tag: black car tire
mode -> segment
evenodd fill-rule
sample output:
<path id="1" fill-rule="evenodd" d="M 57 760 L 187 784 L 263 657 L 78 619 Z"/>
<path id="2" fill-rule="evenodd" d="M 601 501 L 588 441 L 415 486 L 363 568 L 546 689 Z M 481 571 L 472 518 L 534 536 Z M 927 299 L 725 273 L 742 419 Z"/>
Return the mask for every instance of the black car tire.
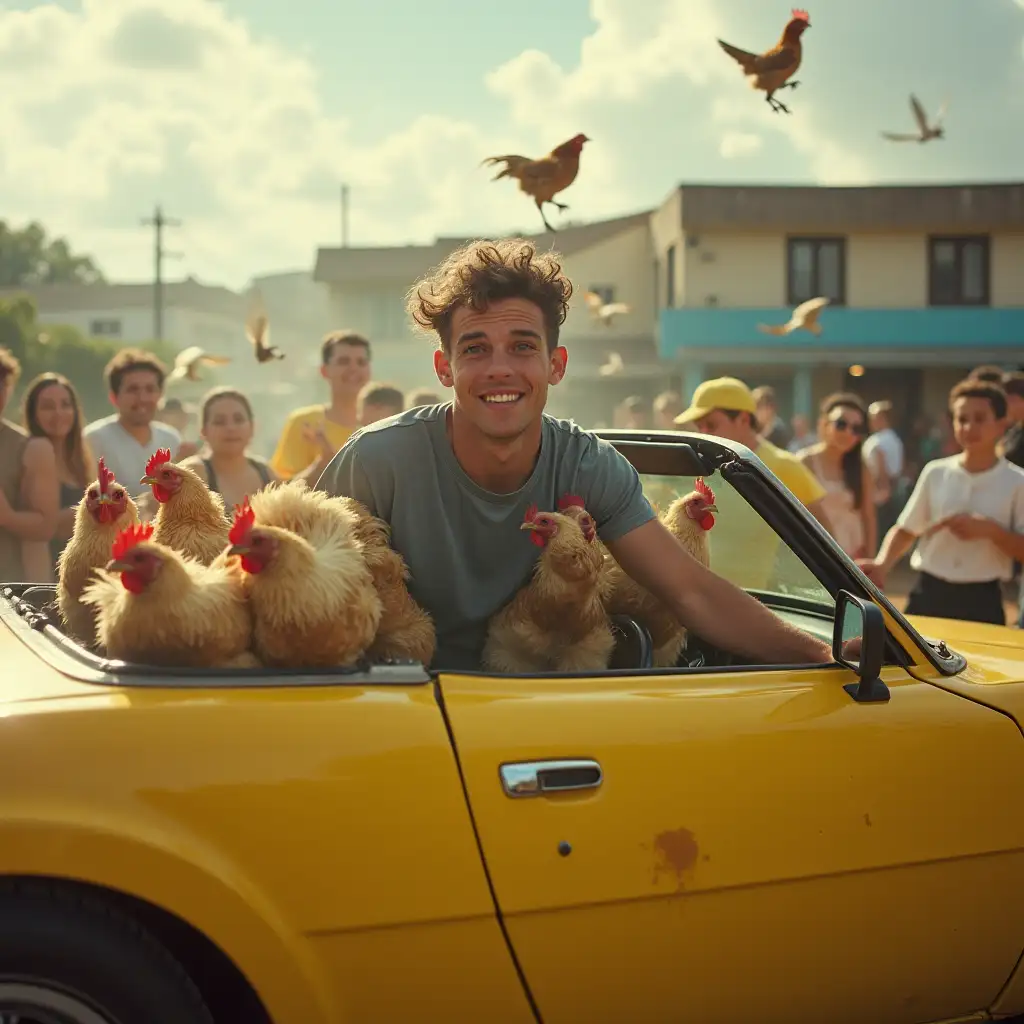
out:
<path id="1" fill-rule="evenodd" d="M 0 883 L 0 1021 L 7 1015 L 25 1020 L 52 1020 L 70 1024 L 89 1024 L 100 1020 L 112 1024 L 215 1024 L 196 986 L 167 949 L 133 919 L 99 898 L 42 882 Z"/>

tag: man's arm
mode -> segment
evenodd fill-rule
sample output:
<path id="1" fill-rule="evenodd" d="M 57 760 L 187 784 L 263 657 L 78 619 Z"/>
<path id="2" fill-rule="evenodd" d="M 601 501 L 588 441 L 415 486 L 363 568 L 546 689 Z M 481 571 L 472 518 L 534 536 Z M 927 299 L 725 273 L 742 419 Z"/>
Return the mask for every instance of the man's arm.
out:
<path id="1" fill-rule="evenodd" d="M 807 633 L 792 627 L 753 597 L 703 566 L 685 551 L 659 520 L 652 520 L 606 545 L 615 559 L 632 579 L 667 604 L 683 625 L 717 647 L 744 656 L 775 664 L 807 663 L 830 664 L 833 660 L 830 646 Z"/>
<path id="2" fill-rule="evenodd" d="M 825 531 L 834 536 L 830 521 L 820 500 L 810 502 L 806 507 L 808 510 L 825 530 Z"/>
<path id="3" fill-rule="evenodd" d="M 25 541 L 48 541 L 54 535 L 59 507 L 59 485 L 54 451 L 48 440 L 41 438 L 31 438 L 25 445 L 22 468 L 22 494 L 30 509 L 18 512 L 12 508 L 4 497 L 0 494 L 0 527 L 9 531 Z"/>

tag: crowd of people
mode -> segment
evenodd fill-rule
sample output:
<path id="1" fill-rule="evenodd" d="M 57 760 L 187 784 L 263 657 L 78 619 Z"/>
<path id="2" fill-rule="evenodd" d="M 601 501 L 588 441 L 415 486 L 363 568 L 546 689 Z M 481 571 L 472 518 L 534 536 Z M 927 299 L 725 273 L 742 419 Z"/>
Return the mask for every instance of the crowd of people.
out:
<path id="1" fill-rule="evenodd" d="M 987 365 L 978 367 L 949 392 L 949 441 L 939 427 L 915 424 L 914 435 L 904 440 L 893 426 L 893 403 L 881 400 L 868 405 L 857 394 L 839 391 L 821 402 L 816 430 L 800 415 L 788 427 L 779 415 L 772 387 L 751 388 L 737 378 L 718 378 L 699 385 L 688 408 L 676 392 L 663 392 L 651 404 L 634 395 L 615 409 L 615 425 L 623 428 L 689 429 L 731 439 L 750 448 L 826 528 L 846 553 L 880 586 L 913 547 L 910 567 L 918 573 L 906 607 L 908 613 L 1007 624 L 1002 591 L 1020 572 L 1024 556 L 1024 373 Z M 1024 628 L 1024 575 L 1018 591 L 1017 626 Z"/>
<path id="2" fill-rule="evenodd" d="M 729 377 L 702 382 L 687 407 L 677 393 L 665 392 L 651 403 L 632 397 L 615 409 L 615 426 L 697 430 L 748 446 L 880 586 L 909 551 L 917 578 L 906 609 L 911 613 L 1004 623 L 1003 590 L 1024 559 L 1024 375 L 981 366 L 949 394 L 952 447 L 944 452 L 933 429 L 904 440 L 894 428 L 892 404 L 882 401 L 868 405 L 855 393 L 830 394 L 821 404 L 815 429 L 801 416 L 788 425 L 780 418 L 774 391 Z M 104 372 L 113 413 L 86 425 L 74 383 L 59 373 L 46 373 L 27 383 L 23 393 L 20 426 L 11 414 L 0 422 L 0 580 L 53 582 L 60 552 L 72 534 L 79 497 L 96 474 L 99 457 L 135 498 L 145 519 L 155 514 L 155 503 L 143 480 L 147 461 L 158 448 L 167 448 L 232 507 L 273 480 L 297 478 L 314 485 L 354 431 L 416 407 L 441 406 L 447 399 L 440 391 L 420 390 L 410 393 L 372 379 L 371 341 L 351 331 L 335 331 L 322 339 L 320 373 L 329 391 L 328 402 L 296 409 L 287 419 L 269 459 L 252 451 L 255 422 L 252 400 L 236 387 L 220 386 L 208 390 L 197 411 L 197 434 L 190 438 L 191 412 L 177 399 L 164 397 L 167 369 L 152 353 L 131 347 L 118 352 Z M 0 415 L 8 406 L 19 377 L 19 364 L 10 352 L 0 348 Z M 1024 627 L 1024 582 L 1018 624 Z"/>
<path id="3" fill-rule="evenodd" d="M 53 582 L 60 553 L 72 534 L 77 506 L 85 488 L 95 479 L 99 458 L 134 498 L 145 520 L 157 511 L 150 488 L 141 482 L 152 452 L 164 447 L 222 497 L 229 509 L 274 479 L 302 478 L 314 485 L 335 453 L 357 429 L 411 407 L 441 403 L 440 394 L 420 389 L 405 395 L 398 387 L 371 380 L 371 343 L 363 336 L 347 330 L 329 333 L 321 343 L 321 374 L 329 389 L 329 401 L 295 410 L 285 422 L 275 449 L 267 459 L 251 450 L 256 421 L 251 397 L 231 386 L 217 386 L 206 392 L 197 411 L 197 435 L 191 438 L 193 413 L 178 399 L 164 397 L 168 368 L 148 350 L 124 348 L 105 366 L 105 386 L 114 412 L 87 424 L 75 384 L 61 373 L 44 373 L 25 385 L 18 424 L 8 407 L 21 374 L 17 359 L 7 350 L 0 347 L 0 581 Z"/>

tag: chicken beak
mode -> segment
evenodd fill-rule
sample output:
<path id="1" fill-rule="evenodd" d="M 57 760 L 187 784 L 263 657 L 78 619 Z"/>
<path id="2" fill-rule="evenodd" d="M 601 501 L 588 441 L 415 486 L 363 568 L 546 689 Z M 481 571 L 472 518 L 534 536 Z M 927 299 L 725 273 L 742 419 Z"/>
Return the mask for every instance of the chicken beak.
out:
<path id="1" fill-rule="evenodd" d="M 532 522 L 523 522 L 520 527 L 521 530 L 527 530 L 534 531 L 538 529 L 537 525 Z"/>
<path id="2" fill-rule="evenodd" d="M 129 571 L 133 568 L 128 562 L 115 559 L 108 562 L 104 568 L 109 572 L 124 572 Z"/>
<path id="3" fill-rule="evenodd" d="M 101 505 L 108 505 L 113 504 L 113 499 L 107 494 L 102 494 L 99 496 L 98 503 Z"/>
<path id="4" fill-rule="evenodd" d="M 249 554 L 250 548 L 242 544 L 235 544 L 230 546 L 227 552 L 229 556 L 237 555 L 238 556 L 243 556 Z"/>
<path id="5" fill-rule="evenodd" d="M 717 513 L 719 511 L 716 504 L 712 503 L 704 506 L 706 512 Z"/>
<path id="6" fill-rule="evenodd" d="M 158 482 L 156 478 L 150 475 L 145 475 L 140 480 L 140 484 L 143 484 L 151 486 L 156 485 Z"/>

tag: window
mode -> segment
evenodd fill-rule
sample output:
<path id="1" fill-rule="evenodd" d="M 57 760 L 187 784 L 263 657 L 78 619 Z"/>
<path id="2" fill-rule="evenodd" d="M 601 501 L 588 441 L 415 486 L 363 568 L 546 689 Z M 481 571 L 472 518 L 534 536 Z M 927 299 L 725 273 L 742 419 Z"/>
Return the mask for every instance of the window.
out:
<path id="1" fill-rule="evenodd" d="M 588 290 L 601 298 L 602 304 L 609 304 L 615 301 L 615 288 L 611 285 L 591 285 Z"/>
<path id="2" fill-rule="evenodd" d="M 845 303 L 845 238 L 788 238 L 787 243 L 787 301 L 792 306 L 819 296 L 826 296 L 834 304 L 841 305 Z"/>
<path id="3" fill-rule="evenodd" d="M 795 598 L 820 606 L 823 613 L 832 614 L 836 601 L 810 570 L 746 500 L 717 472 L 707 481 L 713 489 L 719 511 L 710 541 L 712 571 L 743 589 L 760 593 Z M 641 473 L 640 478 L 645 495 L 658 512 L 662 512 L 678 497 L 693 490 L 694 478 Z"/>
<path id="4" fill-rule="evenodd" d="M 118 319 L 97 319 L 90 322 L 89 331 L 90 335 L 96 337 L 106 337 L 119 338 L 121 335 L 121 321 Z"/>
<path id="5" fill-rule="evenodd" d="M 988 236 L 962 236 L 958 237 L 930 237 L 928 246 L 929 266 L 929 304 L 935 306 L 972 306 L 989 304 L 989 277 L 990 263 L 989 240 Z"/>
<path id="6" fill-rule="evenodd" d="M 676 246 L 674 244 L 669 246 L 666 256 L 666 306 L 669 308 L 674 308 L 676 304 L 675 280 L 676 276 Z"/>

